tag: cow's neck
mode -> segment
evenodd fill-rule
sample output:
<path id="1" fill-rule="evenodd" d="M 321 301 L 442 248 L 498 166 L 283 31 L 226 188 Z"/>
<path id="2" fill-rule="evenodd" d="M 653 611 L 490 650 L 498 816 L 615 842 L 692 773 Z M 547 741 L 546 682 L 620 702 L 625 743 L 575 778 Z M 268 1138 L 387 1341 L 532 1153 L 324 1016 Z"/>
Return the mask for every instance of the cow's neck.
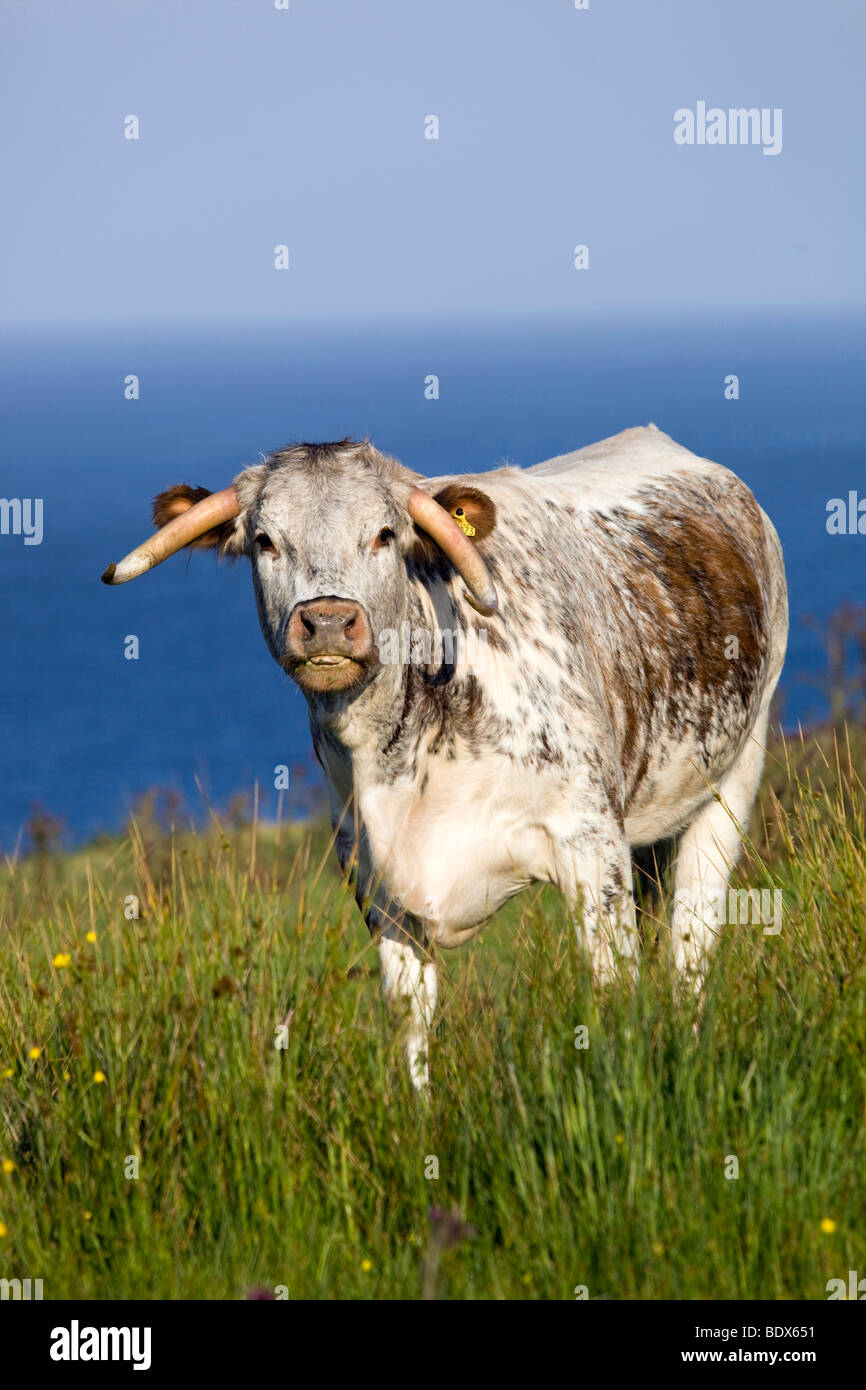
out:
<path id="1" fill-rule="evenodd" d="M 476 678 L 441 661 L 437 669 L 409 659 L 402 650 L 399 659 L 383 666 L 369 686 L 355 696 L 327 706 L 317 701 L 311 708 L 311 724 L 317 749 L 327 746 L 332 766 L 334 758 L 344 762 L 355 787 L 411 780 L 417 775 L 419 747 L 427 735 L 446 724 L 452 735 L 462 733 L 470 738 L 481 714 L 481 688 Z M 444 585 L 435 593 L 412 586 L 405 620 L 411 631 L 466 631 L 467 618 Z"/>

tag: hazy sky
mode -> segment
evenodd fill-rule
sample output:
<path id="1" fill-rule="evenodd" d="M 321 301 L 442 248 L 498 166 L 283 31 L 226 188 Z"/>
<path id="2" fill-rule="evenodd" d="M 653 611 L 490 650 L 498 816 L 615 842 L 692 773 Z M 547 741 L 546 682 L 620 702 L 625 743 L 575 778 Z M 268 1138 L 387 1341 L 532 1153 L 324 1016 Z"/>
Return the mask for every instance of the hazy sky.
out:
<path id="1" fill-rule="evenodd" d="M 0 115 L 3 153 L 2 314 L 7 323 L 113 324 L 507 317 L 855 306 L 866 304 L 862 95 L 866 5 L 857 0 L 591 0 L 588 12 L 565 0 L 296 0 L 287 12 L 260 0 L 0 0 Z M 674 110 L 707 106 L 782 109 L 782 151 L 771 157 L 755 146 L 675 144 Z M 274 246 L 289 245 L 290 270 L 274 270 Z M 589 245 L 589 270 L 573 269 L 573 247 Z M 140 140 L 124 139 L 124 116 L 140 119 Z M 439 141 L 423 137 L 428 115 L 439 118 Z"/>

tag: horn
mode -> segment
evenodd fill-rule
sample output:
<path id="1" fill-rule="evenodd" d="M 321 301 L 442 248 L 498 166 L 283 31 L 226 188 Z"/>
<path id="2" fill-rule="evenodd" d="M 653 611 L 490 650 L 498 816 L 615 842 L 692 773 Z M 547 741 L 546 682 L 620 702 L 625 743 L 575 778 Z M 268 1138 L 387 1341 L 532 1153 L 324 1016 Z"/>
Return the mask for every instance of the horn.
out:
<path id="1" fill-rule="evenodd" d="M 408 511 L 414 522 L 435 540 L 465 582 L 468 590 L 467 598 L 475 609 L 487 617 L 497 612 L 498 604 L 496 590 L 489 572 L 477 549 L 446 510 L 428 494 L 414 487 L 408 497 Z"/>
<path id="2" fill-rule="evenodd" d="M 219 492 L 213 493 L 191 506 L 131 552 L 117 564 L 110 564 L 101 577 L 105 584 L 118 585 L 138 577 L 205 533 L 219 525 L 236 517 L 240 513 L 241 505 L 236 489 L 233 485 Z"/>

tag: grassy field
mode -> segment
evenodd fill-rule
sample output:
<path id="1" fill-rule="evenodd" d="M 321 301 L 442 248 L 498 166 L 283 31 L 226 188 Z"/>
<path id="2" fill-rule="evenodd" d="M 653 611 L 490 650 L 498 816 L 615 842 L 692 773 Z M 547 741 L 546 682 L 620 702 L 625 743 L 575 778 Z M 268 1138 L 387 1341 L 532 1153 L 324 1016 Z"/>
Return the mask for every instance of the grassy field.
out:
<path id="1" fill-rule="evenodd" d="M 71 855 L 36 853 L 0 871 L 0 1277 L 43 1278 L 45 1298 L 241 1298 L 283 1287 L 291 1298 L 464 1298 L 572 1299 L 581 1285 L 589 1298 L 826 1298 L 827 1279 L 866 1272 L 866 885 L 863 778 L 866 740 L 853 733 L 774 747 L 739 884 L 782 889 L 786 917 L 778 936 L 751 925 L 727 929 L 710 976 L 703 1015 L 672 991 L 663 915 L 643 919 L 648 943 L 639 985 L 593 993 L 562 899 L 547 889 L 517 898 L 470 947 L 443 956 L 442 1003 L 433 1054 L 434 1093 L 428 1106 L 412 1095 L 380 998 L 376 953 L 334 866 L 325 826 L 167 832 L 143 817 L 124 836 Z M 276 1048 L 277 1028 L 289 1013 L 287 1047 Z M 140 899 L 138 920 L 123 915 L 129 894 Z M 580 1026 L 588 1028 L 588 1048 L 574 1046 Z"/>

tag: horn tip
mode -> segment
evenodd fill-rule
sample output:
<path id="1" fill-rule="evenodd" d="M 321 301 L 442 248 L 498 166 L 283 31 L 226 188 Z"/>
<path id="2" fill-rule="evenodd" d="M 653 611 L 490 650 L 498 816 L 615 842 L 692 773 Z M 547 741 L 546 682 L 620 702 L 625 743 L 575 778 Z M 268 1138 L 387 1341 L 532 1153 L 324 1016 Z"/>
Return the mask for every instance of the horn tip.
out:
<path id="1" fill-rule="evenodd" d="M 487 595 L 483 597 L 474 595 L 467 591 L 465 597 L 473 608 L 484 617 L 491 617 L 496 615 L 499 609 L 498 597 L 495 593 Z"/>
<path id="2" fill-rule="evenodd" d="M 114 577 L 116 573 L 117 567 L 115 563 L 110 563 L 101 576 L 101 582 L 107 585 L 112 585 L 114 581 Z"/>

